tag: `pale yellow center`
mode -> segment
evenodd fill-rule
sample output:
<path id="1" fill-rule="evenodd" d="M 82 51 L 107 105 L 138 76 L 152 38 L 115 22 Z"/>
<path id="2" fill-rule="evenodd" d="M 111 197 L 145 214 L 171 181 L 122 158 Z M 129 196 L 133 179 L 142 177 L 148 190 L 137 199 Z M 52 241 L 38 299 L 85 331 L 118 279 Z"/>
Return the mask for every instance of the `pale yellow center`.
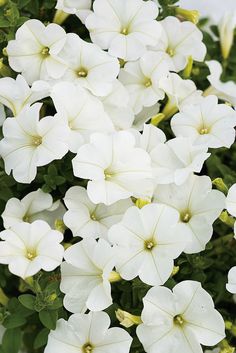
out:
<path id="1" fill-rule="evenodd" d="M 128 34 L 128 28 L 124 28 L 121 30 L 121 34 L 126 35 Z"/>
<path id="2" fill-rule="evenodd" d="M 30 261 L 34 259 L 37 255 L 35 250 L 27 250 L 26 255 L 27 259 L 31 260 Z"/>
<path id="3" fill-rule="evenodd" d="M 182 326 L 184 323 L 185 322 L 182 316 L 180 315 L 178 315 L 174 317 L 174 323 L 175 325 Z"/>
<path id="4" fill-rule="evenodd" d="M 42 143 L 42 137 L 40 136 L 36 136 L 32 137 L 32 145 L 37 146 L 41 145 Z"/>
<path id="5" fill-rule="evenodd" d="M 151 240 L 146 240 L 144 244 L 145 250 L 151 251 L 156 245 L 156 243 L 154 239 L 149 239 Z"/>
<path id="6" fill-rule="evenodd" d="M 152 86 L 152 82 L 151 79 L 147 79 L 144 83 L 145 87 L 147 87 L 147 88 L 151 86 Z"/>
<path id="7" fill-rule="evenodd" d="M 208 128 L 201 128 L 199 131 L 199 132 L 201 135 L 208 134 L 209 130 L 208 132 Z"/>
<path id="8" fill-rule="evenodd" d="M 174 54 L 174 49 L 173 49 L 169 47 L 168 47 L 166 51 L 171 57 L 173 57 L 175 53 Z"/>
<path id="9" fill-rule="evenodd" d="M 51 50 L 47 47 L 44 47 L 41 52 L 41 55 L 44 56 L 48 56 L 49 54 L 49 50 Z"/>
<path id="10" fill-rule="evenodd" d="M 189 211 L 185 211 L 187 212 L 183 212 L 181 215 L 181 221 L 185 223 L 188 223 L 191 218 L 191 215 Z"/>
<path id="11" fill-rule="evenodd" d="M 85 69 L 79 69 L 77 73 L 78 77 L 83 78 L 87 77 L 88 73 L 89 72 Z"/>
<path id="12" fill-rule="evenodd" d="M 92 353 L 93 349 L 93 347 L 90 343 L 86 343 L 82 348 L 82 352 L 85 353 Z"/>

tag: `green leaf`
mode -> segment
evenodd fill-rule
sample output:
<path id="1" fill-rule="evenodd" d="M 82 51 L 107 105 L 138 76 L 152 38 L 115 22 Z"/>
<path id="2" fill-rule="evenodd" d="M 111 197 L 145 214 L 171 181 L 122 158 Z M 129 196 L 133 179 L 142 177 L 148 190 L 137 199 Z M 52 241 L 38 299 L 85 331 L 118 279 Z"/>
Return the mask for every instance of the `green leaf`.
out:
<path id="1" fill-rule="evenodd" d="M 36 299 L 34 295 L 26 294 L 22 295 L 20 295 L 18 299 L 19 299 L 20 303 L 26 307 L 27 308 L 33 310 L 35 309 L 35 303 Z"/>
<path id="2" fill-rule="evenodd" d="M 2 345 L 4 352 L 5 353 L 18 353 L 19 349 L 20 350 L 22 339 L 21 341 L 22 336 L 21 331 L 20 329 L 7 329 L 4 334 L 3 337 L 2 341 Z"/>
<path id="3" fill-rule="evenodd" d="M 22 326 L 26 323 L 26 319 L 23 317 L 17 314 L 12 314 L 6 318 L 3 323 L 3 326 L 8 329 L 11 329 L 16 328 Z"/>
<path id="4" fill-rule="evenodd" d="M 45 309 L 39 312 L 39 318 L 42 324 L 47 328 L 51 330 L 54 330 L 56 328 L 56 324 L 58 317 L 58 313 L 55 309 L 54 311 L 50 310 L 50 311 Z"/>
<path id="5" fill-rule="evenodd" d="M 45 345 L 46 345 L 48 339 L 49 329 L 45 328 L 41 330 L 36 337 L 34 343 L 34 349 L 37 349 Z"/>

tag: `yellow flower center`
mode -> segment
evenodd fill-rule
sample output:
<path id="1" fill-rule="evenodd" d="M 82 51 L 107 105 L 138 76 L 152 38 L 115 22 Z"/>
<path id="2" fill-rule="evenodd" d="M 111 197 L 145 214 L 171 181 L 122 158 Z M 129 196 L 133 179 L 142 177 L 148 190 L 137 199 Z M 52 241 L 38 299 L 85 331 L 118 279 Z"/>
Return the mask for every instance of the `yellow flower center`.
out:
<path id="1" fill-rule="evenodd" d="M 94 213 L 92 214 L 91 215 L 91 219 L 95 221 L 97 221 L 97 219 Z"/>
<path id="2" fill-rule="evenodd" d="M 180 315 L 178 315 L 174 317 L 174 323 L 175 325 L 182 326 L 184 323 L 185 322 L 182 316 Z"/>
<path id="3" fill-rule="evenodd" d="M 44 56 L 48 56 L 49 54 L 49 50 L 51 50 L 47 47 L 44 47 L 41 52 L 41 55 Z"/>
<path id="4" fill-rule="evenodd" d="M 77 73 L 78 77 L 82 78 L 86 78 L 88 74 L 88 71 L 86 69 L 80 68 L 82 69 L 79 69 Z"/>
<path id="5" fill-rule="evenodd" d="M 186 211 L 182 213 L 180 219 L 181 217 L 181 221 L 185 223 L 188 223 L 191 218 L 191 215 L 189 211 Z"/>
<path id="6" fill-rule="evenodd" d="M 148 88 L 148 87 L 152 86 L 152 83 L 151 79 L 147 78 L 148 79 L 144 82 L 144 86 Z"/>
<path id="7" fill-rule="evenodd" d="M 82 350 L 83 353 L 92 353 L 93 350 L 93 346 L 89 343 L 87 343 L 83 345 Z"/>
<path id="8" fill-rule="evenodd" d="M 35 250 L 27 250 L 26 255 L 27 259 L 31 260 L 30 261 L 34 259 L 37 255 Z"/>
<path id="9" fill-rule="evenodd" d="M 121 34 L 126 35 L 128 34 L 128 28 L 124 28 L 121 30 Z"/>
<path id="10" fill-rule="evenodd" d="M 40 136 L 33 136 L 32 141 L 32 145 L 37 146 L 41 145 L 42 143 L 42 137 Z"/>
<path id="11" fill-rule="evenodd" d="M 145 250 L 150 251 L 156 246 L 156 243 L 154 239 L 149 239 L 151 240 L 146 240 L 144 244 L 144 246 Z"/>
<path id="12" fill-rule="evenodd" d="M 208 128 L 201 128 L 199 131 L 199 132 L 201 135 L 208 134 L 209 130 L 208 132 Z"/>
<path id="13" fill-rule="evenodd" d="M 172 58 L 173 57 L 175 53 L 174 54 L 174 49 L 173 49 L 169 47 L 168 47 L 166 51 L 168 55 L 169 54 Z"/>

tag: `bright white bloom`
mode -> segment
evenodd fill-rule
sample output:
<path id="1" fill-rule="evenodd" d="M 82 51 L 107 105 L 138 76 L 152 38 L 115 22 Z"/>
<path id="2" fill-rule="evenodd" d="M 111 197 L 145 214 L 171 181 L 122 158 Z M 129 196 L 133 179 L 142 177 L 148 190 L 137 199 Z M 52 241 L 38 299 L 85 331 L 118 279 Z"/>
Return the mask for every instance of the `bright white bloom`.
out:
<path id="1" fill-rule="evenodd" d="M 4 121 L 5 121 L 6 117 L 5 109 L 4 108 L 4 104 L 3 106 L 0 102 L 0 126 L 2 126 Z"/>
<path id="2" fill-rule="evenodd" d="M 62 233 L 51 229 L 49 225 L 44 221 L 38 220 L 30 224 L 24 222 L 15 224 L 13 227 L 0 233 L 0 237 L 3 241 L 0 244 L 0 264 L 9 264 L 9 271 L 14 274 L 24 279 L 37 273 L 42 269 L 45 271 L 52 271 L 61 264 L 64 252 L 64 248 L 60 243 L 63 239 Z"/>
<path id="3" fill-rule="evenodd" d="M 125 130 L 130 129 L 134 120 L 134 114 L 133 110 L 130 105 L 130 98 L 129 93 L 126 87 L 117 79 L 113 84 L 112 91 L 105 97 L 100 98 L 103 104 L 105 110 L 111 119 L 117 131 L 118 130 Z"/>
<path id="4" fill-rule="evenodd" d="M 231 293 L 235 294 L 236 292 L 236 266 L 235 266 L 231 268 L 228 274 L 228 283 L 226 285 L 227 290 Z"/>
<path id="5" fill-rule="evenodd" d="M 142 110 L 139 114 L 135 115 L 135 118 L 133 124 L 133 128 L 138 130 L 141 131 L 142 131 L 145 123 L 160 112 L 160 105 L 161 104 L 157 103 L 156 104 L 150 107 L 146 107 L 142 109 Z"/>
<path id="6" fill-rule="evenodd" d="M 27 105 L 30 105 L 43 98 L 47 97 L 49 94 L 49 86 L 45 82 L 41 81 L 36 81 L 30 89 L 24 77 L 19 74 L 15 80 L 9 77 L 1 78 L 0 81 L 0 102 L 10 109 L 14 116 L 18 115 L 23 108 Z"/>
<path id="7" fill-rule="evenodd" d="M 227 59 L 230 53 L 233 44 L 234 38 L 234 31 L 236 27 L 236 8 L 235 6 L 235 10 L 232 14 L 232 12 L 226 12 L 222 18 L 218 26 L 219 29 L 220 41 L 222 55 L 224 59 Z"/>
<path id="8" fill-rule="evenodd" d="M 142 134 L 140 134 L 140 147 L 147 151 L 150 155 L 157 146 L 158 144 L 162 144 L 166 142 L 166 137 L 163 131 L 160 129 L 151 124 L 144 124 L 144 126 Z"/>
<path id="9" fill-rule="evenodd" d="M 94 13 L 88 16 L 85 23 L 90 32 L 90 36 L 93 42 L 97 44 L 103 49 L 108 49 L 109 54 L 116 57 L 124 59 L 125 61 L 136 60 L 144 53 L 148 45 L 155 46 L 160 38 L 161 34 L 161 25 L 155 20 L 158 15 L 158 7 L 153 1 L 133 0 L 95 0 L 93 6 Z"/>
<path id="10" fill-rule="evenodd" d="M 157 184 L 166 184 L 175 183 L 176 185 L 180 185 L 184 183 L 191 174 L 195 172 L 198 173 L 200 172 L 203 166 L 204 162 L 210 155 L 210 153 L 207 153 L 207 147 L 199 145 L 194 145 L 191 139 L 182 137 L 178 137 L 168 141 L 164 144 L 165 143 L 160 143 L 150 152 L 150 156 L 152 160 L 154 172 L 156 179 L 155 179 Z"/>
<path id="11" fill-rule="evenodd" d="M 66 13 L 71 14 L 76 14 L 80 20 L 84 23 L 84 22 L 87 17 L 91 12 L 90 10 L 91 6 L 91 0 L 57 0 L 56 9 L 61 10 Z"/>
<path id="12" fill-rule="evenodd" d="M 101 50 L 97 45 L 84 41 L 77 35 L 73 33 L 68 33 L 65 45 L 59 54 L 59 56 L 67 65 L 67 70 L 62 78 L 64 80 L 75 81 L 85 88 L 89 89 L 95 96 L 105 96 L 111 92 L 113 84 L 119 72 L 120 67 L 119 62 L 116 58 L 111 57 L 107 52 Z"/>
<path id="13" fill-rule="evenodd" d="M 58 59 L 57 55 L 65 43 L 66 37 L 66 33 L 63 28 L 56 24 L 50 24 L 46 26 L 38 20 L 33 19 L 25 22 L 16 32 L 16 39 L 9 41 L 7 48 L 8 57 L 11 68 L 17 72 L 21 72 L 25 79 L 30 84 L 39 79 L 44 79 L 46 80 L 51 77 L 55 79 L 60 78 L 63 74 L 66 68 L 66 67 L 62 61 Z"/>
<path id="14" fill-rule="evenodd" d="M 212 186 L 211 179 L 207 176 L 201 176 L 191 175 L 183 185 L 177 186 L 173 184 L 169 185 L 158 185 L 154 193 L 153 200 L 155 202 L 166 204 L 176 209 L 180 214 L 180 220 L 183 226 L 182 231 L 183 236 L 186 238 L 187 244 L 185 250 L 186 253 L 196 253 L 204 250 L 207 242 L 211 239 L 213 232 L 212 224 L 217 218 L 225 207 L 225 197 L 223 193 L 217 190 L 212 190 Z"/>
<path id="15" fill-rule="evenodd" d="M 203 36 L 202 32 L 198 29 L 196 25 L 191 22 L 187 21 L 182 22 L 175 17 L 170 16 L 159 22 L 162 26 L 163 30 L 162 35 L 159 41 L 156 46 L 152 49 L 159 51 L 163 51 L 167 53 L 172 62 L 173 68 L 174 71 L 178 72 L 184 69 L 190 56 L 195 60 L 201 62 L 203 61 L 206 54 L 206 46 L 202 43 Z"/>
<path id="16" fill-rule="evenodd" d="M 88 197 L 86 189 L 82 187 L 78 186 L 74 186 L 69 189 L 66 193 L 64 200 L 65 204 L 68 209 L 64 216 L 64 224 L 71 229 L 74 236 L 79 236 L 82 238 L 90 237 L 99 238 L 97 237 L 107 238 L 107 232 L 110 227 L 114 224 L 120 221 L 122 217 L 125 212 L 132 204 L 131 199 L 123 200 L 119 201 L 110 206 L 107 206 L 103 204 L 97 204 L 92 203 Z"/>
<path id="17" fill-rule="evenodd" d="M 221 348 L 220 350 L 220 348 L 216 348 L 212 350 L 205 350 L 204 353 L 220 353 Z"/>
<path id="18" fill-rule="evenodd" d="M 206 64 L 207 64 L 210 71 L 210 75 L 207 78 L 211 85 L 207 91 L 206 90 L 206 95 L 209 91 L 210 94 L 214 94 L 220 98 L 221 99 L 226 101 L 230 103 L 234 106 L 236 106 L 236 86 L 235 82 L 231 81 L 223 82 L 221 81 L 222 67 L 220 63 L 214 60 L 210 61 L 207 61 Z"/>
<path id="19" fill-rule="evenodd" d="M 177 112 L 178 110 L 182 109 L 185 104 L 192 104 L 197 103 L 201 100 L 201 96 L 202 92 L 196 88 L 196 86 L 194 82 L 190 80 L 186 80 L 182 79 L 179 75 L 174 73 L 170 73 L 168 77 L 160 79 L 160 87 L 167 95 L 169 100 L 163 112 L 168 116 L 170 116 Z"/>
<path id="20" fill-rule="evenodd" d="M 112 270 L 115 264 L 115 254 L 114 250 L 109 243 L 102 239 L 97 241 L 93 239 L 85 239 L 80 242 L 68 248 L 65 252 L 64 258 L 67 261 L 62 263 L 61 268 L 61 281 L 60 288 L 62 292 L 66 294 L 64 298 L 64 305 L 67 310 L 74 313 L 84 312 L 88 309 L 92 311 L 99 311 L 108 307 L 112 304 L 111 287 L 109 280 Z"/>
<path id="21" fill-rule="evenodd" d="M 129 198 L 131 196 L 139 196 L 146 193 L 151 186 L 150 180 L 152 177 L 151 161 L 147 152 L 140 148 L 135 148 L 135 137 L 129 132 L 121 131 L 110 135 L 99 133 L 95 133 L 91 135 L 89 144 L 86 144 L 79 149 L 76 157 L 72 160 L 74 175 L 81 178 L 89 179 L 87 189 L 90 200 L 95 204 L 102 203 L 110 205 L 120 200 Z"/>
<path id="22" fill-rule="evenodd" d="M 207 346 L 213 346 L 225 337 L 224 326 L 224 320 L 218 311 L 214 309 L 214 304 L 210 295 L 202 288 L 200 283 L 195 281 L 182 281 L 173 288 L 173 292 L 167 288 L 158 286 L 151 288 L 143 299 L 144 307 L 141 317 L 143 323 L 137 327 L 137 334 L 144 347 L 145 352 L 150 353 L 178 352 L 187 353 L 203 353 L 200 343 Z"/>
<path id="23" fill-rule="evenodd" d="M 186 246 L 186 240 L 182 233 L 182 225 L 178 223 L 179 217 L 179 213 L 174 209 L 168 206 L 160 204 L 148 204 L 141 209 L 134 207 L 129 208 L 126 212 L 121 222 L 111 227 L 108 233 L 108 237 L 111 242 L 117 246 L 117 258 L 116 267 L 122 278 L 129 280 L 139 276 L 142 281 L 150 285 L 164 284 L 170 276 L 172 272 L 174 264 L 173 260 L 179 256 Z"/>
<path id="24" fill-rule="evenodd" d="M 233 216 L 236 217 L 236 184 L 235 184 L 231 186 L 228 192 L 228 194 L 226 200 L 226 208 L 229 213 Z M 236 221 L 234 224 L 234 228 L 235 238 L 236 236 Z"/>
<path id="25" fill-rule="evenodd" d="M 39 112 L 42 105 L 38 103 L 36 103 L 30 107 L 26 106 L 16 118 L 10 118 L 6 119 L 3 125 L 3 133 L 4 137 L 0 142 L 0 154 L 4 160 L 6 173 L 10 175 L 11 169 L 13 172 L 13 176 L 18 182 L 29 183 L 35 178 L 38 166 L 43 166 L 56 159 L 60 159 L 68 152 L 68 142 L 67 144 L 68 135 L 67 126 L 62 119 L 54 117 L 45 117 L 39 120 Z"/>
<path id="26" fill-rule="evenodd" d="M 57 322 L 56 330 L 50 332 L 47 345 L 45 349 L 44 353 L 56 353 L 54 351 L 66 353 L 112 353 L 110 352 L 119 353 L 128 353 L 132 340 L 131 336 L 123 329 L 115 327 L 109 328 L 110 322 L 109 315 L 103 312 L 98 313 L 80 314 L 71 315 L 68 321 L 61 319 Z"/>
<path id="27" fill-rule="evenodd" d="M 69 82 L 60 82 L 53 87 L 51 94 L 55 107 L 60 116 L 64 118 L 70 130 L 70 133 L 68 141 L 70 151 L 76 153 L 83 144 L 88 143 L 91 133 L 96 132 L 110 132 L 114 130 L 111 120 L 105 112 L 102 104 L 99 99 L 93 96 L 86 90 L 79 85 Z"/>
<path id="28" fill-rule="evenodd" d="M 160 90 L 159 83 L 161 79 L 168 76 L 169 70 L 168 58 L 165 53 L 147 52 L 138 61 L 134 62 L 128 62 L 120 72 L 119 79 L 125 86 L 128 89 L 130 96 L 132 108 L 134 109 L 135 114 L 137 114 L 141 111 L 143 107 L 148 107 L 152 106 L 160 100 L 164 98 L 165 94 L 161 88 Z"/>
<path id="29" fill-rule="evenodd" d="M 62 219 L 65 209 L 63 205 L 58 201 L 53 203 L 53 199 L 51 195 L 43 192 L 40 188 L 36 191 L 34 191 L 28 194 L 22 199 L 12 198 L 7 201 L 5 209 L 1 216 L 3 220 L 4 226 L 7 229 L 20 222 L 26 222 L 31 223 L 36 220 L 40 219 L 46 221 L 51 227 L 55 227 L 54 226 L 56 219 Z"/>
<path id="30" fill-rule="evenodd" d="M 196 145 L 205 145 L 212 148 L 226 147 L 229 148 L 233 143 L 235 139 L 235 132 L 234 128 L 236 125 L 236 113 L 230 106 L 223 104 L 218 104 L 218 100 L 217 97 L 212 95 L 202 99 L 202 101 L 194 105 L 186 105 L 182 108 L 180 113 L 176 114 L 171 120 L 171 128 L 176 136 L 180 136 L 191 137 Z"/>

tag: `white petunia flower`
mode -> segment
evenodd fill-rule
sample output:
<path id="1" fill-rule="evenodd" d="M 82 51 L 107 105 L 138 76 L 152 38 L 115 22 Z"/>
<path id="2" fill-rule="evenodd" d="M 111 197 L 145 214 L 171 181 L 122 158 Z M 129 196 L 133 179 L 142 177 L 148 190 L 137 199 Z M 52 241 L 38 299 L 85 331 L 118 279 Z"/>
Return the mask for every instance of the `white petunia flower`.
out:
<path id="1" fill-rule="evenodd" d="M 15 224 L 13 227 L 0 233 L 0 237 L 3 241 L 0 244 L 0 264 L 9 264 L 9 271 L 14 274 L 24 279 L 37 273 L 42 269 L 45 271 L 52 271 L 61 264 L 64 252 L 64 248 L 60 243 L 63 239 L 62 233 L 51 229 L 49 225 L 44 221 L 38 220 L 30 224 L 24 222 Z"/>
<path id="2" fill-rule="evenodd" d="M 187 243 L 185 250 L 186 253 L 196 253 L 205 249 L 205 246 L 212 236 L 213 232 L 212 224 L 217 218 L 225 207 L 225 197 L 223 193 L 217 190 L 212 190 L 212 186 L 211 179 L 206 176 L 201 176 L 191 175 L 183 185 L 179 186 L 173 184 L 169 185 L 159 185 L 155 190 L 153 198 L 154 202 L 162 203 L 170 206 L 176 209 L 180 214 L 180 221 L 183 224 L 182 233 L 186 239 Z"/>
<path id="3" fill-rule="evenodd" d="M 171 126 L 172 130 L 176 136 L 183 136 L 192 138 L 197 145 L 205 145 L 212 148 L 226 147 L 229 148 L 235 140 L 235 132 L 234 128 L 236 125 L 236 113 L 230 106 L 223 104 L 218 104 L 218 100 L 216 96 L 209 96 L 205 98 L 202 98 L 202 101 L 194 105 L 186 105 L 181 109 L 180 113 L 176 114 L 171 120 Z"/>
<path id="4" fill-rule="evenodd" d="M 60 159 L 68 152 L 68 133 L 67 126 L 63 120 L 58 117 L 45 117 L 39 120 L 39 112 L 42 105 L 38 103 L 36 103 L 30 107 L 26 106 L 16 118 L 10 118 L 6 119 L 3 125 L 3 133 L 4 137 L 0 142 L 0 154 L 4 160 L 6 173 L 10 175 L 11 169 L 13 172 L 13 176 L 18 182 L 25 183 L 29 183 L 35 178 L 37 171 L 37 167 L 46 165 L 56 159 Z"/>
<path id="5" fill-rule="evenodd" d="M 115 126 L 116 130 L 125 130 L 130 129 L 135 118 L 133 110 L 130 105 L 130 98 L 129 93 L 126 87 L 117 79 L 113 83 L 112 91 L 105 97 L 100 97 L 101 102 L 102 101 L 104 108 L 106 112 L 109 116 Z"/>
<path id="6" fill-rule="evenodd" d="M 236 292 L 236 266 L 235 266 L 231 268 L 228 274 L 228 283 L 226 285 L 226 289 L 231 293 L 235 294 Z"/>
<path id="7" fill-rule="evenodd" d="M 184 183 L 191 174 L 200 172 L 203 166 L 204 162 L 210 155 L 210 153 L 207 153 L 207 147 L 199 145 L 194 145 L 191 139 L 182 137 L 178 137 L 168 141 L 164 144 L 165 143 L 159 143 L 150 153 L 150 155 L 155 176 L 155 180 L 157 184 L 166 184 L 175 183 L 176 185 L 180 185 Z"/>
<path id="8" fill-rule="evenodd" d="M 108 233 L 108 237 L 111 242 L 117 246 L 117 258 L 116 267 L 122 278 L 129 281 L 139 275 L 141 281 L 150 285 L 163 284 L 168 280 L 173 270 L 174 263 L 173 259 L 177 258 L 185 248 L 186 244 L 186 240 L 182 233 L 182 225 L 178 223 L 179 217 L 179 213 L 174 209 L 168 206 L 160 204 L 148 204 L 141 209 L 134 207 L 129 208 L 126 212 L 121 222 L 111 227 Z"/>
<path id="9" fill-rule="evenodd" d="M 156 104 L 150 107 L 147 107 L 143 108 L 139 114 L 135 115 L 135 117 L 132 128 L 137 129 L 137 130 L 142 131 L 144 127 L 144 124 L 153 117 L 157 115 L 160 111 L 160 105 L 161 104 L 157 103 Z"/>
<path id="10" fill-rule="evenodd" d="M 67 261 L 62 263 L 61 268 L 61 281 L 60 288 L 63 293 L 65 293 L 64 302 L 65 308 L 71 312 L 75 313 L 84 312 L 88 309 L 92 311 L 99 311 L 108 307 L 112 304 L 111 287 L 109 279 L 115 264 L 115 254 L 114 250 L 109 243 L 102 239 L 97 240 L 91 239 L 85 239 L 80 242 L 68 248 L 65 252 L 64 258 Z"/>
<path id="11" fill-rule="evenodd" d="M 206 54 L 206 46 L 202 43 L 203 36 L 202 32 L 198 29 L 196 25 L 188 21 L 182 22 L 175 17 L 169 16 L 160 22 L 163 29 L 161 38 L 155 47 L 150 49 L 167 53 L 172 62 L 173 68 L 174 71 L 178 72 L 184 69 L 190 56 L 195 60 L 201 62 L 203 61 Z"/>
<path id="12" fill-rule="evenodd" d="M 234 81 L 230 81 L 224 82 L 221 81 L 222 68 L 221 64 L 217 61 L 213 60 L 209 61 L 205 61 L 210 71 L 210 75 L 206 76 L 211 85 L 206 92 L 207 95 L 208 91 L 211 94 L 215 94 L 219 98 L 226 101 L 230 103 L 234 106 L 236 106 L 236 85 Z"/>
<path id="13" fill-rule="evenodd" d="M 53 203 L 53 199 L 51 195 L 43 192 L 40 188 L 36 191 L 34 191 L 28 194 L 22 199 L 12 198 L 7 201 L 5 209 L 1 216 L 3 220 L 4 226 L 7 229 L 20 222 L 26 222 L 31 223 L 36 220 L 40 219 L 46 221 L 53 229 L 56 219 L 62 219 L 65 209 L 63 205 L 58 201 Z"/>
<path id="14" fill-rule="evenodd" d="M 5 110 L 4 105 L 0 103 L 0 126 L 2 126 L 6 118 L 6 114 Z"/>
<path id="15" fill-rule="evenodd" d="M 138 61 L 134 62 L 128 62 L 120 72 L 119 76 L 119 80 L 123 83 L 128 90 L 130 95 L 131 104 L 135 114 L 137 114 L 141 111 L 143 107 L 150 107 L 157 103 L 158 101 L 163 99 L 165 95 L 164 91 L 159 87 L 159 83 L 161 79 L 167 77 L 169 70 L 168 57 L 165 53 L 147 52 Z"/>
<path id="16" fill-rule="evenodd" d="M 137 327 L 137 335 L 144 347 L 145 352 L 150 353 L 178 352 L 187 353 L 202 353 L 201 344 L 208 346 L 213 346 L 225 337 L 225 327 L 223 318 L 218 311 L 214 309 L 214 303 L 210 295 L 202 288 L 200 283 L 195 281 L 182 281 L 173 288 L 173 292 L 167 288 L 158 286 L 151 288 L 143 299 L 144 307 L 141 317 L 143 323 Z"/>
<path id="17" fill-rule="evenodd" d="M 16 39 L 8 42 L 7 51 L 10 66 L 14 71 L 22 73 L 26 80 L 30 84 L 39 79 L 47 80 L 49 78 L 57 79 L 61 77 L 67 68 L 62 61 L 58 59 L 57 55 L 64 45 L 66 38 L 66 33 L 63 28 L 56 24 L 50 24 L 46 26 L 38 20 L 33 19 L 25 22 L 16 32 Z"/>
<path id="18" fill-rule="evenodd" d="M 201 96 L 202 92 L 199 90 L 197 90 L 195 83 L 189 79 L 187 80 L 182 79 L 179 75 L 174 73 L 170 73 L 167 78 L 160 79 L 160 88 L 165 92 L 169 99 L 167 104 L 163 112 L 167 117 L 169 117 L 176 113 L 178 110 L 182 109 L 185 104 L 193 104 L 197 103 L 201 100 Z"/>
<path id="19" fill-rule="evenodd" d="M 79 149 L 76 157 L 72 160 L 74 175 L 81 178 L 89 179 L 87 189 L 90 200 L 95 204 L 102 203 L 106 205 L 110 205 L 120 200 L 129 198 L 131 196 L 139 197 L 143 194 L 146 194 L 152 186 L 151 180 L 153 176 L 151 166 L 151 161 L 147 152 L 140 148 L 135 147 L 135 138 L 130 132 L 124 131 L 120 131 L 110 135 L 99 133 L 95 133 L 91 135 L 89 144 L 86 144 Z"/>
<path id="20" fill-rule="evenodd" d="M 135 0 L 95 0 L 93 4 L 94 13 L 88 16 L 85 23 L 86 26 L 90 32 L 90 36 L 93 42 L 97 44 L 103 49 L 108 49 L 108 53 L 113 56 L 124 59 L 126 61 L 135 60 L 145 53 L 147 45 L 155 46 L 160 38 L 161 34 L 161 25 L 155 20 L 158 15 L 158 6 L 151 1 Z"/>
<path id="21" fill-rule="evenodd" d="M 110 352 L 119 353 L 129 353 L 129 349 L 132 341 L 132 338 L 124 329 L 115 327 L 109 328 L 110 324 L 110 320 L 109 315 L 103 312 L 98 313 L 80 314 L 72 314 L 67 322 L 63 319 L 58 320 L 56 329 L 50 332 L 47 344 L 44 353 L 53 353 L 56 351 L 66 353 L 112 353 Z"/>
<path id="22" fill-rule="evenodd" d="M 233 184 L 230 188 L 227 195 L 226 200 L 226 208 L 229 213 L 233 216 L 236 217 L 236 184 Z M 236 237 L 236 221 L 234 224 L 234 229 L 235 239 Z"/>
<path id="23" fill-rule="evenodd" d="M 84 23 L 84 22 L 89 14 L 91 13 L 91 9 L 90 11 L 92 1 L 90 0 L 57 0 L 56 9 L 57 9 L 69 14 L 76 14 L 77 17 Z"/>
<path id="24" fill-rule="evenodd" d="M 82 238 L 90 237 L 99 238 L 97 237 L 107 238 L 107 232 L 110 227 L 114 224 L 120 221 L 122 217 L 125 212 L 132 204 L 131 199 L 123 200 L 119 201 L 110 206 L 107 206 L 103 204 L 97 204 L 92 203 L 88 197 L 86 189 L 82 187 L 78 186 L 74 186 L 69 189 L 66 193 L 64 200 L 65 204 L 68 209 L 64 216 L 64 222 L 67 227 L 71 229 L 74 236 L 79 236 Z"/>
<path id="25" fill-rule="evenodd" d="M 84 41 L 77 35 L 73 33 L 68 33 L 65 45 L 59 54 L 59 56 L 67 65 L 67 69 L 62 78 L 64 80 L 71 81 L 75 81 L 85 88 L 89 89 L 95 96 L 106 96 L 111 92 L 115 80 L 118 75 L 120 68 L 119 61 L 115 58 L 111 57 L 107 52 L 101 50 L 97 45 Z"/>
<path id="26" fill-rule="evenodd" d="M 31 88 L 28 85 L 24 77 L 20 75 L 18 75 L 15 80 L 9 77 L 1 78 L 0 81 L 0 102 L 11 110 L 14 116 L 17 116 L 20 112 L 26 105 L 30 105 L 43 98 L 47 97 L 49 94 L 49 87 L 46 82 L 41 81 L 37 81 L 33 84 Z"/>
<path id="27" fill-rule="evenodd" d="M 92 96 L 89 92 L 79 85 L 69 82 L 60 82 L 53 87 L 51 94 L 55 107 L 60 116 L 64 118 L 70 130 L 70 133 L 68 141 L 70 151 L 76 153 L 83 144 L 88 143 L 91 133 L 96 132 L 112 132 L 114 128 L 110 118 L 105 112 L 102 103 L 96 97 Z"/>

